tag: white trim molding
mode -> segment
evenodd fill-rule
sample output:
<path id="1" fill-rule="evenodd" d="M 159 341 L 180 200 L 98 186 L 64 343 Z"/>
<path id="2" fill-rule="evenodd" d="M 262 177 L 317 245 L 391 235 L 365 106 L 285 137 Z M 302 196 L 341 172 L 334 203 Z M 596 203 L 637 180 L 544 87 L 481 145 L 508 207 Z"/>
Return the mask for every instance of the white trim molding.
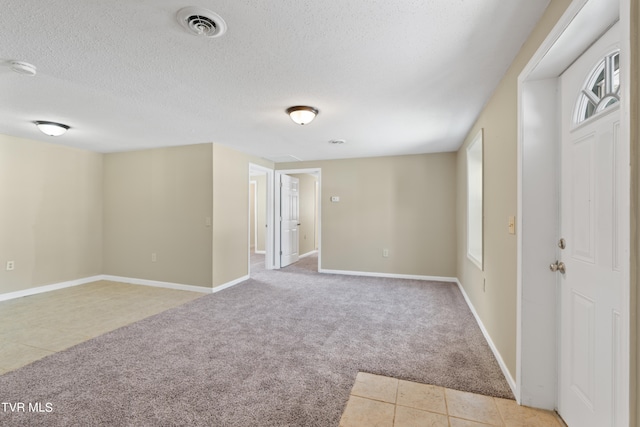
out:
<path id="1" fill-rule="evenodd" d="M 318 251 L 317 250 L 313 250 L 313 251 L 308 252 L 302 255 L 299 255 L 300 260 L 302 258 L 304 258 L 318 253 Z"/>
<path id="2" fill-rule="evenodd" d="M 518 76 L 517 165 L 517 222 L 520 226 L 517 238 L 517 302 L 516 357 L 517 401 L 523 405 L 546 409 L 563 409 L 558 393 L 560 365 L 559 360 L 560 301 L 557 291 L 556 277 L 550 274 L 545 266 L 558 258 L 557 247 L 559 237 L 559 162 L 560 132 L 558 126 L 558 77 L 618 19 L 621 25 L 620 50 L 620 152 L 629 155 L 631 121 L 630 114 L 631 44 L 631 0 L 573 0 Z M 630 425 L 635 412 L 632 405 L 637 380 L 630 369 L 635 355 L 633 340 L 633 304 L 626 304 L 621 314 L 622 338 L 621 371 L 616 375 L 619 381 L 616 399 L 621 405 L 616 411 L 618 425 Z M 634 211 L 630 208 L 624 211 L 625 219 L 618 223 L 625 228 L 620 233 L 626 253 L 623 269 L 623 301 L 633 301 L 630 270 L 633 266 L 629 251 L 631 247 L 630 216 Z M 629 207 L 631 169 L 627 165 L 622 172 L 620 193 Z M 628 157 L 625 165 L 634 164 Z"/>
<path id="3" fill-rule="evenodd" d="M 216 293 L 223 290 L 241 283 L 249 279 L 251 275 L 246 275 L 244 276 L 239 278 L 225 283 L 217 286 L 210 290 L 211 293 Z"/>
<path id="4" fill-rule="evenodd" d="M 333 274 L 357 276 L 389 278 L 404 279 L 408 279 L 428 281 L 450 282 L 457 283 L 457 278 L 451 277 L 416 275 L 370 272 L 341 270 L 319 269 L 319 273 L 328 274 Z"/>
<path id="5" fill-rule="evenodd" d="M 517 388 L 515 380 L 511 375 L 500 353 L 491 338 L 489 333 L 484 326 L 470 299 L 469 298 L 459 280 L 456 277 L 455 281 L 463 296 L 469 308 L 476 320 L 485 338 L 497 361 L 515 397 Z"/>
<path id="6" fill-rule="evenodd" d="M 129 284 L 155 287 L 195 292 L 211 294 L 218 292 L 241 283 L 249 279 L 249 275 L 244 276 L 239 278 L 212 288 L 159 281 L 124 277 L 109 275 L 99 275 L 36 287 L 18 291 L 0 294 L 0 301 L 5 301 L 18 298 L 62 289 L 86 284 L 103 280 Z"/>
<path id="7" fill-rule="evenodd" d="M 204 293 L 212 293 L 212 288 L 174 283 L 170 282 L 157 281 L 153 280 L 132 278 L 119 276 L 107 275 L 103 275 L 100 280 L 103 280 L 130 284 L 147 286 L 171 289 L 189 291 Z"/>
<path id="8" fill-rule="evenodd" d="M 72 287 L 102 280 L 102 276 L 98 275 L 79 279 L 41 286 L 18 291 L 0 294 L 0 301 L 5 301 L 51 291 Z"/>
<path id="9" fill-rule="evenodd" d="M 318 213 L 322 211 L 322 168 L 303 168 L 301 169 L 289 169 L 275 170 L 274 183 L 274 199 L 275 203 L 274 214 L 274 254 L 280 254 L 281 248 L 281 237 L 280 220 L 281 216 L 280 207 L 280 187 L 281 175 L 300 174 L 309 174 L 317 176 L 317 187 L 319 192 L 317 195 L 317 204 L 316 208 Z M 321 242 L 322 220 L 321 215 L 317 219 L 317 225 L 318 239 L 316 242 L 318 257 L 318 265 L 319 271 L 322 260 L 322 246 Z M 279 255 L 274 255 L 274 269 L 281 269 Z"/>

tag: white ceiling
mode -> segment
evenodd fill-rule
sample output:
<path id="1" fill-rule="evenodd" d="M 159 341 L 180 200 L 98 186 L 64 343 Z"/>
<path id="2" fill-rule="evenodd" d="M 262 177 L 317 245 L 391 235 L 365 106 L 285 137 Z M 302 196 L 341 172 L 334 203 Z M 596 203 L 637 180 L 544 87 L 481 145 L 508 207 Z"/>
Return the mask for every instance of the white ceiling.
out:
<path id="1" fill-rule="evenodd" d="M 341 1 L 175 0 L 0 0 L 0 60 L 22 60 L 37 66 L 36 77 L 21 76 L 0 63 L 0 133 L 105 152 L 111 152 L 209 142 L 217 142 L 271 160 L 305 160 L 411 154 L 456 150 L 550 0 L 345 0 Z M 176 11 L 187 6 L 202 6 L 222 16 L 229 28 L 224 36 L 208 39 L 187 34 L 176 20 Z M 297 104 L 314 106 L 321 111 L 315 121 L 303 127 L 293 123 L 283 110 Z M 56 121 L 72 126 L 66 135 L 55 138 L 42 135 L 33 124 L 34 119 Z M 331 139 L 346 139 L 345 145 L 328 144 Z"/>

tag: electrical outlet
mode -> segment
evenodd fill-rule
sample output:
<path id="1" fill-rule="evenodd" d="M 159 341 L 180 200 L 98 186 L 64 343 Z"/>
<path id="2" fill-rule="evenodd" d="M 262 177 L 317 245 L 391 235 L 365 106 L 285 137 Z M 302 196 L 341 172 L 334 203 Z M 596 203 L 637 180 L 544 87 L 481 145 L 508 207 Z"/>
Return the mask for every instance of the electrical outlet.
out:
<path id="1" fill-rule="evenodd" d="M 7 261 L 6 266 L 6 270 L 9 271 L 14 270 L 15 266 L 15 262 L 13 261 Z"/>
<path id="2" fill-rule="evenodd" d="M 388 257 L 389 255 L 389 250 L 385 248 L 384 250 L 383 248 L 383 251 L 382 256 L 384 257 Z"/>
<path id="3" fill-rule="evenodd" d="M 156 262 L 157 260 L 157 255 L 156 253 L 152 253 L 151 256 L 151 260 L 152 262 Z"/>
<path id="4" fill-rule="evenodd" d="M 207 227 L 211 227 L 212 225 L 212 218 L 210 217 L 206 217 L 205 220 L 205 226 Z"/>

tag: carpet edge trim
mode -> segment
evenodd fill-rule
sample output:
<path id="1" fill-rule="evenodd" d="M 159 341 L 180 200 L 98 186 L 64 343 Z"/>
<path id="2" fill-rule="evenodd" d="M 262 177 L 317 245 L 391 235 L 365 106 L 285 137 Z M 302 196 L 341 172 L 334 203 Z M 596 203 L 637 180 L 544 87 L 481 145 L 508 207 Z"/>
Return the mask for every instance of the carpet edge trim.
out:
<path id="1" fill-rule="evenodd" d="M 517 396 L 516 389 L 517 391 L 516 383 L 509 371 L 500 353 L 491 338 L 467 294 L 464 289 L 460 281 L 455 277 L 455 281 L 476 321 L 490 348 L 491 349 L 514 396 Z"/>

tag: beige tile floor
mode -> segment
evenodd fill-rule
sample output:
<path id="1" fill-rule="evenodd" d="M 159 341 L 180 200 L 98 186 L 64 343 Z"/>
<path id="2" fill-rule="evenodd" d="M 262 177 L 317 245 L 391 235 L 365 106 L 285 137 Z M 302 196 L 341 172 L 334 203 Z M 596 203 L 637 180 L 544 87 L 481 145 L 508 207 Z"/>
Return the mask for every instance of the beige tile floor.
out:
<path id="1" fill-rule="evenodd" d="M 560 427 L 565 425 L 555 413 L 521 406 L 511 400 L 496 398 L 429 385 L 405 381 L 361 372 L 358 374 L 349 399 L 341 419 L 340 427 L 484 427 L 489 426 L 522 427 Z"/>
<path id="2" fill-rule="evenodd" d="M 206 294 L 201 293 L 119 283 L 107 281 L 99 281 L 92 283 L 0 302 L 0 374 L 11 371 L 44 357 L 123 326 L 180 305 Z"/>

